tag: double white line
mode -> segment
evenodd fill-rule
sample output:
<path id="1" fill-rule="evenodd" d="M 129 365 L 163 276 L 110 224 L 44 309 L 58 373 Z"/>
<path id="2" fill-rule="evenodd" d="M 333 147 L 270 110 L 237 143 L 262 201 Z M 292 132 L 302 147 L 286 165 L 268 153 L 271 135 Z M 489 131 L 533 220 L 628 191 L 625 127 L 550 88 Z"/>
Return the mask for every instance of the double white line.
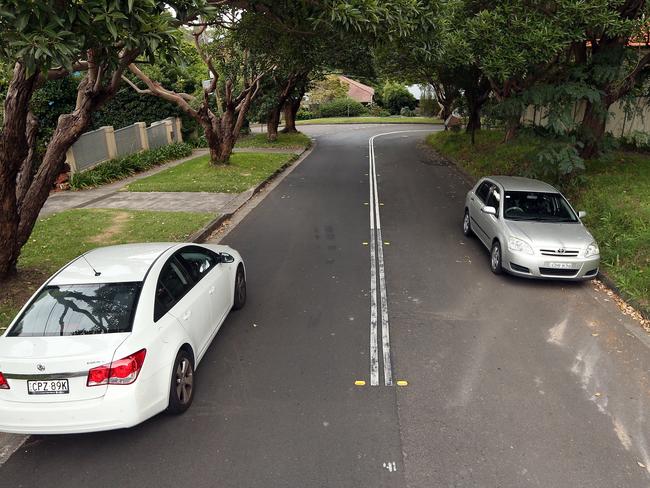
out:
<path id="1" fill-rule="evenodd" d="M 393 378 L 390 347 L 390 333 L 384 260 L 379 201 L 375 160 L 374 143 L 375 138 L 386 135 L 409 132 L 430 132 L 430 130 L 405 130 L 376 134 L 369 139 L 369 160 L 370 228 L 371 286 L 370 284 L 371 303 L 370 326 L 370 386 L 378 386 L 380 382 L 379 373 L 378 320 L 378 302 L 380 302 L 381 310 L 381 334 L 384 386 L 393 386 Z M 379 301 L 377 290 L 377 277 L 379 281 Z"/>

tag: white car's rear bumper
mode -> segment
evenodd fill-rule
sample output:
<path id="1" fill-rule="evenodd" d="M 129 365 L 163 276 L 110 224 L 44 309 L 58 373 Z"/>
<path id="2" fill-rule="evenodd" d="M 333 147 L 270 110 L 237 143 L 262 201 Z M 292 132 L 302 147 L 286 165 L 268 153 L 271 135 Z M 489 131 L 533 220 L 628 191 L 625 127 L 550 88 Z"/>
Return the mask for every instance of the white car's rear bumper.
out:
<path id="1" fill-rule="evenodd" d="M 10 402 L 2 400 L 2 391 L 0 391 L 0 431 L 21 434 L 67 434 L 92 432 L 132 427 L 155 415 L 167 407 L 162 400 L 154 403 L 139 401 L 132 387 L 110 386 L 104 397 L 87 400 L 45 403 Z"/>

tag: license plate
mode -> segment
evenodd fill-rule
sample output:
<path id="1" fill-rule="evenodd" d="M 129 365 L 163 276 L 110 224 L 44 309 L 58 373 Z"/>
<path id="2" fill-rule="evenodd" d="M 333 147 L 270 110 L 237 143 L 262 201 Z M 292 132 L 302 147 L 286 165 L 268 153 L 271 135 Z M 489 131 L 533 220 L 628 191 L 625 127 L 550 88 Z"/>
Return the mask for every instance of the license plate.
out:
<path id="1" fill-rule="evenodd" d="M 69 394 L 69 384 L 67 379 L 53 379 L 55 380 L 39 381 L 31 380 L 27 382 L 28 390 L 28 394 L 32 395 L 45 394 Z"/>
<path id="2" fill-rule="evenodd" d="M 574 264 L 570 263 L 559 263 L 551 262 L 547 264 L 549 268 L 560 269 L 577 269 Z"/>

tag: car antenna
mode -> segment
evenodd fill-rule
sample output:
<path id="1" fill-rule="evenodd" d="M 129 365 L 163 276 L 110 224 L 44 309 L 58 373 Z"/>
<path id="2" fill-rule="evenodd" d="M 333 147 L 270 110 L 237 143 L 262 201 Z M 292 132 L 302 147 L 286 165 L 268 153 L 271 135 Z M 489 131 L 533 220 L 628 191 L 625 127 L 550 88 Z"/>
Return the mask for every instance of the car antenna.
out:
<path id="1" fill-rule="evenodd" d="M 83 258 L 86 262 L 91 268 L 93 271 L 95 276 L 97 277 L 101 275 L 101 272 L 97 271 L 91 264 L 83 254 L 82 256 Z"/>

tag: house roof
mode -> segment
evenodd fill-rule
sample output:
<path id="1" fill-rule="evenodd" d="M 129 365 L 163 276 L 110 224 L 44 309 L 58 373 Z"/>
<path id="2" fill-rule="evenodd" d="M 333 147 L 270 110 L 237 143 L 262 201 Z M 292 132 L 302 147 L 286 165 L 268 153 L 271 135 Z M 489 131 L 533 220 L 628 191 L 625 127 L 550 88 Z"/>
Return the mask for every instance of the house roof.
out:
<path id="1" fill-rule="evenodd" d="M 375 90 L 371 87 L 363 84 L 357 81 L 342 75 L 338 76 L 340 81 L 348 85 L 348 96 L 353 99 L 361 103 L 370 103 L 372 102 Z"/>

